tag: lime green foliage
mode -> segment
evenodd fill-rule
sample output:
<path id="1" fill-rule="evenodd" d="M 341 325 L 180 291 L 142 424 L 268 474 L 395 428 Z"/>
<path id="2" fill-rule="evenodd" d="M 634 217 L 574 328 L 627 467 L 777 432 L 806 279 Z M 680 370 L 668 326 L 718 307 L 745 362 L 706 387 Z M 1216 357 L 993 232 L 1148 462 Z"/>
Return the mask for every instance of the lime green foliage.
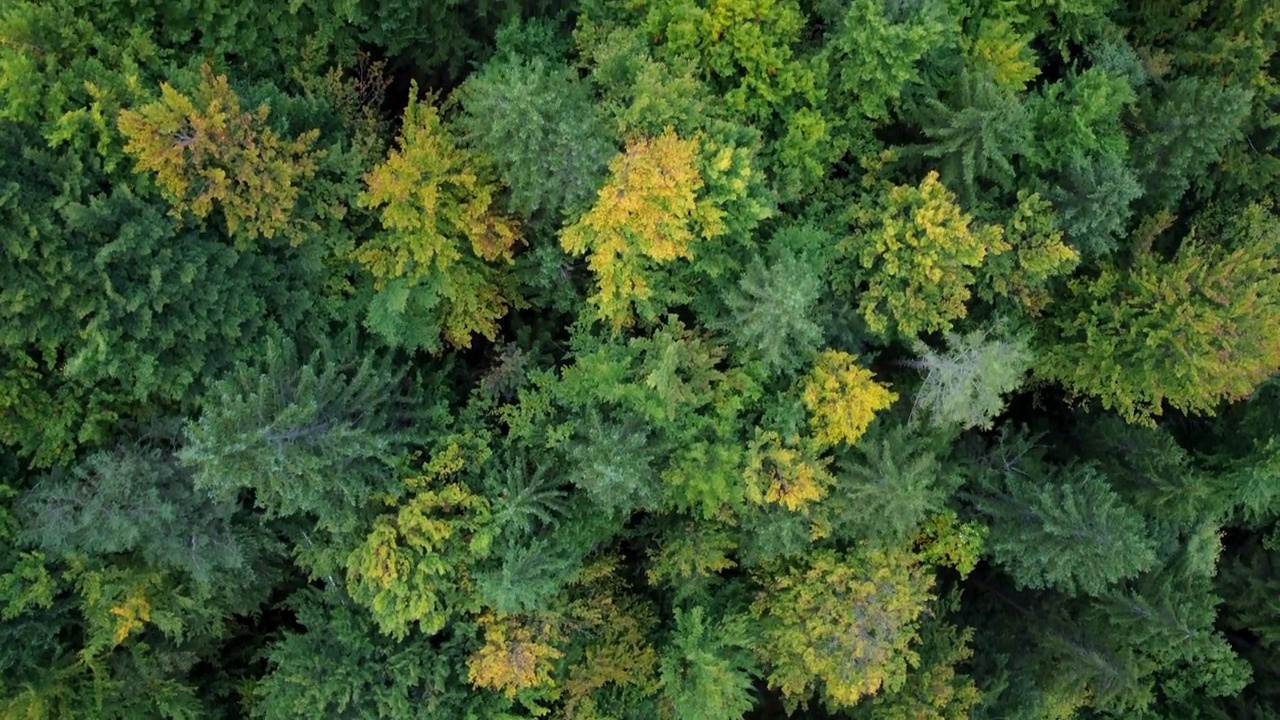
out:
<path id="1" fill-rule="evenodd" d="M 1004 240 L 1009 250 L 990 257 L 981 269 L 982 283 L 978 290 L 980 296 L 991 303 L 1002 297 L 1014 301 L 1018 310 L 1033 316 L 1039 315 L 1052 301 L 1053 295 L 1051 281 L 1057 276 L 1069 274 L 1077 265 L 1080 255 L 1064 242 L 1063 232 L 1057 227 L 1053 207 L 1037 194 L 1019 191 L 1016 205 L 1009 220 L 1004 226 Z"/>
<path id="2" fill-rule="evenodd" d="M 720 92 L 729 109 L 757 122 L 764 120 L 779 106 L 790 102 L 815 100 L 815 78 L 812 70 L 796 58 L 794 48 L 806 20 L 796 0 L 713 0 L 705 4 L 689 0 L 665 0 L 657 3 L 648 3 L 647 14 L 640 26 L 655 43 L 659 57 L 676 66 L 691 62 L 709 83 Z"/>
<path id="3" fill-rule="evenodd" d="M 1028 108 L 1034 135 L 1038 140 L 1027 154 L 1032 165 L 1044 168 L 1062 168 L 1068 161 L 1099 157 L 1124 157 L 1128 149 L 1128 142 L 1121 122 L 1123 111 L 1137 99 L 1126 79 L 1091 67 L 1079 75 L 1047 86 Z"/>
<path id="4" fill-rule="evenodd" d="M 904 12 L 894 18 L 886 4 L 870 0 L 856 0 L 849 3 L 836 29 L 824 47 L 832 78 L 831 101 L 839 107 L 849 107 L 869 119 L 879 121 L 886 120 L 908 84 L 919 80 L 920 72 L 918 65 L 927 52 L 939 45 L 947 35 L 945 21 L 935 4 L 926 2 L 919 12 Z"/>
<path id="5" fill-rule="evenodd" d="M 750 638 L 749 625 L 741 618 L 726 618 L 717 623 L 707 617 L 704 608 L 696 606 L 687 611 L 676 609 L 674 637 L 662 659 L 660 670 L 664 693 L 676 720 L 732 720 L 741 717 L 754 706 L 751 673 L 755 668 L 747 649 Z"/>
<path id="6" fill-rule="evenodd" d="M 1012 21 L 1006 17 L 980 20 L 976 34 L 965 43 L 965 61 L 980 73 L 989 76 L 998 87 L 1021 92 L 1039 73 L 1036 54 L 1029 46 L 1034 37 L 1033 33 L 1019 33 Z"/>

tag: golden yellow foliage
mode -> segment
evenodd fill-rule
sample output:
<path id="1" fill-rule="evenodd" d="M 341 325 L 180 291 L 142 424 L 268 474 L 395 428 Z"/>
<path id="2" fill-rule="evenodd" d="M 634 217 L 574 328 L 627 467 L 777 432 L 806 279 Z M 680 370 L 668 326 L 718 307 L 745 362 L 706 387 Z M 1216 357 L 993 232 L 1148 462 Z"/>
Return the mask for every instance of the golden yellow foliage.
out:
<path id="1" fill-rule="evenodd" d="M 609 179 L 599 192 L 596 204 L 561 236 L 563 249 L 576 256 L 588 255 L 588 266 L 597 278 L 598 291 L 590 298 L 600 316 L 618 330 L 634 322 L 633 303 L 651 298 L 653 292 L 644 274 L 650 262 L 658 264 L 693 257 L 692 244 L 698 237 L 713 237 L 722 225 L 714 212 L 698 203 L 697 194 L 704 184 L 698 165 L 698 140 L 678 138 L 669 127 L 660 137 L 635 139 L 611 162 Z"/>
<path id="2" fill-rule="evenodd" d="M 749 449 L 745 478 L 748 499 L 760 504 L 767 503 L 779 504 L 791 511 L 796 511 L 811 503 L 822 499 L 834 480 L 827 468 L 827 461 L 817 456 L 816 448 L 805 446 L 798 437 L 785 444 L 777 432 L 758 432 Z"/>
<path id="3" fill-rule="evenodd" d="M 526 619 L 503 613 L 485 613 L 478 618 L 478 623 L 484 632 L 485 644 L 468 659 L 468 680 L 475 687 L 501 691 L 512 698 L 522 689 L 554 685 L 551 673 L 553 663 L 564 654 L 553 645 L 560 637 L 551 617 L 534 617 Z"/>
<path id="4" fill-rule="evenodd" d="M 1023 91 L 1028 83 L 1041 73 L 1035 64 L 1036 56 L 1028 45 L 1034 38 L 1033 33 L 1019 34 L 1007 20 L 983 21 L 976 37 L 972 40 L 966 39 L 966 53 L 970 61 L 987 73 L 996 84 L 1018 92 Z"/>
<path id="5" fill-rule="evenodd" d="M 397 148 L 365 176 L 366 189 L 357 199 L 361 206 L 379 210 L 383 231 L 357 248 L 353 256 L 372 274 L 377 289 L 385 288 L 388 280 L 403 278 L 414 284 L 427 281 L 441 303 L 441 335 L 454 347 L 469 347 L 474 333 L 495 339 L 499 321 L 518 300 L 512 284 L 491 263 L 512 261 L 516 244 L 524 242 L 518 224 L 494 208 L 498 186 L 483 160 L 458 145 L 442 124 L 438 110 L 429 102 L 418 103 L 416 84 L 412 89 Z"/>
<path id="6" fill-rule="evenodd" d="M 421 278 L 436 268 L 445 270 L 462 257 L 462 241 L 468 242 L 473 256 L 489 261 L 512 258 L 513 248 L 522 239 L 517 222 L 497 213 L 492 206 L 497 185 L 486 178 L 482 164 L 458 146 L 442 125 L 438 111 L 430 102 L 420 103 L 416 101 L 417 87 L 413 84 L 398 144 L 384 161 L 364 176 L 367 188 L 359 197 L 360 206 L 380 210 L 380 220 L 386 232 L 356 250 L 356 259 L 368 269 L 380 283 L 396 277 Z"/>
<path id="7" fill-rule="evenodd" d="M 266 124 L 269 110 L 265 104 L 250 112 L 243 110 L 225 75 L 214 75 L 208 64 L 201 68 L 201 83 L 192 99 L 163 83 L 160 100 L 133 110 L 121 110 L 117 125 L 127 141 L 124 150 L 135 157 L 137 168 L 155 173 L 157 183 L 172 205 L 175 216 L 188 210 L 198 218 L 206 218 L 217 201 L 231 236 L 243 235 L 246 240 L 282 233 L 296 241 L 301 235 L 291 223 L 300 183 L 313 175 L 320 152 L 310 149 L 319 132 L 310 131 L 289 142 L 281 138 Z"/>
<path id="8" fill-rule="evenodd" d="M 132 587 L 122 602 L 110 608 L 110 613 L 118 618 L 113 639 L 114 645 L 122 642 L 134 631 L 140 629 L 147 623 L 151 621 L 151 607 L 142 584 L 137 584 Z"/>
<path id="9" fill-rule="evenodd" d="M 857 366 L 853 357 L 841 351 L 827 350 L 818 356 L 814 367 L 807 377 L 802 399 L 810 414 L 810 421 L 814 436 L 819 442 L 832 445 L 841 442 L 853 444 L 865 433 L 876 412 L 888 407 L 897 399 L 897 395 L 884 386 L 874 381 L 872 372 Z"/>

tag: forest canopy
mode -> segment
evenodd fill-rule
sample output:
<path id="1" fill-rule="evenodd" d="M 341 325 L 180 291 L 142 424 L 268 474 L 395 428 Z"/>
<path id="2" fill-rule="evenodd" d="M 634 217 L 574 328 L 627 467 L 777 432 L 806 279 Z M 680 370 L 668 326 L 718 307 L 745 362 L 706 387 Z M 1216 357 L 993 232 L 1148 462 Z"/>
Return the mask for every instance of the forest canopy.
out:
<path id="1" fill-rule="evenodd" d="M 880 0 L 8 0 L 0 19 L 0 718 L 817 719 L 878 720 L 1280 720 L 1280 192 L 1280 5 L 1264 2 Z"/>

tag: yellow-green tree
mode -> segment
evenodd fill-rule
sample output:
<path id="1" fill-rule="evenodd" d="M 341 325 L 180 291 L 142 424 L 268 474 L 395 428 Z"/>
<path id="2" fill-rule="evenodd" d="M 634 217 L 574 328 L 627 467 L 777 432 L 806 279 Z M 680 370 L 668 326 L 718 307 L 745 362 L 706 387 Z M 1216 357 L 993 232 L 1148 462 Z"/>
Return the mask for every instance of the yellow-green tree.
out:
<path id="1" fill-rule="evenodd" d="M 828 460 L 819 456 L 820 446 L 809 439 L 791 438 L 791 442 L 784 442 L 779 433 L 757 431 L 757 436 L 749 447 L 744 474 L 747 498 L 759 504 L 770 503 L 781 505 L 790 511 L 796 511 L 823 498 L 835 480 L 828 468 Z"/>
<path id="2" fill-rule="evenodd" d="M 987 300 L 1003 297 L 1012 298 L 1027 314 L 1038 315 L 1048 306 L 1052 299 L 1050 280 L 1073 270 L 1079 261 L 1079 254 L 1063 241 L 1063 231 L 1056 226 L 1057 218 L 1052 205 L 1038 194 L 1019 190 L 1017 206 L 1005 227 L 1005 237 L 1010 251 L 992 255 L 980 271 L 982 282 L 978 290 L 981 297 Z"/>
<path id="3" fill-rule="evenodd" d="M 593 207 L 561 235 L 562 246 L 572 255 L 588 255 L 588 266 L 597 278 L 597 292 L 590 297 L 599 317 L 618 330 L 634 323 L 635 306 L 653 298 L 653 289 L 647 276 L 650 266 L 693 257 L 694 242 L 714 236 L 716 215 L 696 197 L 703 184 L 698 161 L 699 142 L 695 139 L 682 139 L 669 129 L 656 138 L 635 139 L 610 164 L 610 174 Z M 654 311 L 645 304 L 646 316 L 655 316 Z"/>
<path id="4" fill-rule="evenodd" d="M 436 107 L 416 100 L 417 88 L 413 84 L 398 143 L 385 160 L 365 175 L 366 189 L 358 198 L 360 206 L 378 210 L 383 231 L 356 249 L 355 257 L 372 275 L 378 290 L 412 297 L 392 297 L 387 303 L 401 312 L 413 301 L 441 310 L 444 318 L 438 321 L 442 334 L 453 346 L 468 347 L 473 333 L 495 338 L 498 322 L 513 302 L 511 289 L 490 262 L 511 262 L 515 246 L 523 240 L 518 224 L 494 208 L 498 187 L 484 161 L 461 148 L 442 123 Z"/>
<path id="5" fill-rule="evenodd" d="M 932 578 L 908 551 L 859 549 L 844 553 L 824 549 L 811 553 L 800 566 L 761 579 L 762 589 L 750 609 L 760 623 L 759 655 L 768 668 L 769 685 L 780 690 L 791 709 L 806 702 L 816 690 L 831 708 L 848 707 L 884 688 L 894 689 L 902 685 L 917 656 L 909 646 L 918 637 L 917 622 L 931 599 Z"/>
<path id="6" fill-rule="evenodd" d="M 1106 265 L 1096 277 L 1072 281 L 1068 294 L 1041 331 L 1039 362 L 1033 368 L 1041 378 L 1061 383 L 1076 394 L 1094 397 L 1132 422 L 1147 422 L 1161 414 L 1164 403 L 1185 413 L 1212 413 L 1221 402 L 1243 399 L 1280 367 L 1280 226 L 1268 207 L 1252 206 L 1231 222 L 1219 244 L 1207 245 L 1197 232 L 1185 240 L 1173 260 L 1163 262 L 1152 252 L 1141 254 L 1129 269 Z"/>
<path id="7" fill-rule="evenodd" d="M 806 379 L 803 391 L 803 401 L 810 414 L 810 422 L 814 437 L 820 442 L 832 445 L 842 442 L 852 445 L 864 434 L 877 412 L 888 407 L 897 399 L 897 395 L 876 381 L 872 372 L 858 366 L 852 356 L 841 351 L 827 350 L 818 356 L 814 367 Z"/>
<path id="8" fill-rule="evenodd" d="M 347 575 L 351 597 L 368 607 L 383 632 L 402 640 L 416 623 L 425 634 L 440 632 L 457 613 L 477 608 L 471 586 L 470 570 L 476 560 L 488 554 L 493 533 L 487 500 L 458 483 L 449 483 L 436 487 L 424 487 L 390 514 L 379 516 L 370 532 L 348 559 Z M 430 484 L 430 478 L 418 478 L 411 485 Z"/>
<path id="9" fill-rule="evenodd" d="M 1000 226 L 978 225 L 957 204 L 955 195 L 942 184 L 937 172 L 930 172 L 918 186 L 896 186 L 889 188 L 881 200 L 869 207 L 855 207 L 851 217 L 862 231 L 842 244 L 855 257 L 860 267 L 857 276 L 866 285 L 859 297 L 859 307 L 868 326 L 873 332 L 886 336 L 893 327 L 902 337 L 951 329 L 954 321 L 965 316 L 976 270 L 988 256 L 1005 252 L 1008 248 Z"/>
<path id="10" fill-rule="evenodd" d="M 117 125 L 126 139 L 125 151 L 134 157 L 138 169 L 154 173 L 158 185 L 178 216 L 187 211 L 203 220 L 218 204 L 230 235 L 242 240 L 281 235 L 297 240 L 300 232 L 291 223 L 301 184 L 314 174 L 319 151 L 310 149 L 318 134 L 313 130 L 291 140 L 280 137 L 267 123 L 269 108 L 264 104 L 251 112 L 244 109 L 225 75 L 217 75 L 205 64 L 194 96 L 187 96 L 166 83 L 161 86 L 161 99 L 132 110 L 121 110 Z"/>

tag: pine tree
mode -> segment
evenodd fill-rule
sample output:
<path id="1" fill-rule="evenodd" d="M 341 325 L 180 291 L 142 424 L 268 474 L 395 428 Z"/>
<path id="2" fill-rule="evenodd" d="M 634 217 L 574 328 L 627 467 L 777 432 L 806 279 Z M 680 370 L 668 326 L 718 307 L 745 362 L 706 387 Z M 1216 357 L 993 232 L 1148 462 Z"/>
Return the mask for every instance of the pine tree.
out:
<path id="1" fill-rule="evenodd" d="M 1133 165 L 1145 190 L 1143 205 L 1154 211 L 1175 207 L 1196 176 L 1204 171 L 1205 167 L 1218 159 L 1229 142 L 1238 136 L 1240 127 L 1248 113 L 1252 93 L 1247 89 L 1193 76 L 1184 76 L 1152 88 L 1151 92 L 1138 100 L 1137 123 L 1141 131 L 1133 143 Z"/>
<path id="2" fill-rule="evenodd" d="M 316 518 L 320 527 L 335 532 L 351 530 L 375 493 L 397 491 L 397 468 L 409 446 L 410 436 L 397 428 L 397 423 L 412 416 L 397 398 L 393 376 L 370 357 L 357 365 L 318 351 L 304 361 L 290 342 L 274 341 L 268 345 L 262 368 L 241 366 L 234 375 L 217 383 L 205 398 L 199 419 L 187 424 L 185 444 L 177 455 L 194 473 L 196 485 L 216 498 L 235 498 L 243 489 L 252 491 L 254 502 L 269 517 L 287 517 L 300 514 Z"/>
<path id="3" fill-rule="evenodd" d="M 1051 201 L 1057 214 L 1057 220 L 1067 239 L 1080 255 L 1086 258 L 1105 256 L 1116 250 L 1120 239 L 1124 236 L 1131 216 L 1133 203 L 1141 197 L 1143 191 L 1135 172 L 1121 157 L 1110 156 L 1069 160 L 1052 187 L 1045 191 L 1045 197 Z"/>
<path id="4" fill-rule="evenodd" d="M 90 455 L 69 473 L 56 472 L 36 485 L 21 498 L 25 536 L 52 557 L 101 556 L 136 552 L 143 565 L 187 573 L 197 585 L 243 586 L 241 579 L 253 573 L 253 555 L 270 545 L 245 525 L 233 503 L 215 501 L 194 489 L 190 476 L 164 448 L 148 444 L 136 449 L 126 446 Z"/>
<path id="5" fill-rule="evenodd" d="M 965 495 L 991 528 L 986 548 L 1019 588 L 1052 588 L 1067 594 L 1099 594 L 1116 583 L 1150 569 L 1157 562 L 1156 541 L 1143 516 L 1122 500 L 1095 466 L 1052 468 L 1044 466 L 1030 438 L 1005 435 L 985 462 L 987 466 L 979 489 Z"/>
<path id="6" fill-rule="evenodd" d="M 750 639 L 749 628 L 744 618 L 731 617 L 718 619 L 709 616 L 704 607 L 696 606 L 687 610 L 675 609 L 673 636 L 664 649 L 660 670 L 665 699 L 670 704 L 672 717 L 678 720 L 738 720 L 755 706 L 752 676 L 756 666 L 748 651 Z"/>
<path id="7" fill-rule="evenodd" d="M 983 183 L 993 183 L 1001 187 L 1009 187 L 1015 175 L 1013 160 L 1029 146 L 1029 121 L 1026 109 L 1011 91 L 998 85 L 989 77 L 980 72 L 965 70 L 955 81 L 949 97 L 944 101 L 934 97 L 927 98 L 919 112 L 928 143 L 907 149 L 909 155 L 939 160 L 941 178 L 948 187 L 957 188 L 967 204 L 977 198 Z"/>
<path id="8" fill-rule="evenodd" d="M 603 182 L 607 163 L 616 153 L 606 128 L 584 85 L 570 69 L 540 57 L 526 58 L 504 53 L 470 76 L 451 98 L 463 108 L 456 124 L 463 142 L 491 159 L 504 184 L 511 189 L 507 206 L 527 218 L 543 212 L 556 221 L 562 213 L 587 204 Z"/>
<path id="9" fill-rule="evenodd" d="M 928 518 L 944 509 L 947 499 L 960 483 L 958 473 L 943 462 L 937 440 L 906 425 L 877 425 L 877 427 L 848 452 L 838 456 L 833 469 L 834 482 L 830 494 L 815 511 L 815 526 L 834 537 L 889 547 L 900 546 L 918 533 Z"/>
<path id="10" fill-rule="evenodd" d="M 990 429 L 996 417 L 1003 412 L 1008 394 L 1018 389 L 1023 383 L 1032 361 L 1027 339 L 1021 336 L 1006 337 L 989 331 L 977 330 L 961 336 L 953 333 L 945 334 L 948 350 L 940 352 L 922 344 L 919 359 L 907 361 L 907 365 L 924 373 L 924 380 L 916 395 L 913 408 L 913 418 L 920 414 L 932 425 L 940 429 L 952 428 L 962 430 L 973 428 Z"/>
<path id="11" fill-rule="evenodd" d="M 817 351 L 823 338 L 819 310 L 825 288 L 815 260 L 792 250 L 791 246 L 819 248 L 829 243 L 829 237 L 817 228 L 803 226 L 780 230 L 771 244 L 775 248 L 767 259 L 755 258 L 745 267 L 735 293 L 725 300 L 731 314 L 726 322 L 729 334 L 750 359 L 758 359 L 767 372 L 789 372 L 804 366 L 811 355 Z"/>

